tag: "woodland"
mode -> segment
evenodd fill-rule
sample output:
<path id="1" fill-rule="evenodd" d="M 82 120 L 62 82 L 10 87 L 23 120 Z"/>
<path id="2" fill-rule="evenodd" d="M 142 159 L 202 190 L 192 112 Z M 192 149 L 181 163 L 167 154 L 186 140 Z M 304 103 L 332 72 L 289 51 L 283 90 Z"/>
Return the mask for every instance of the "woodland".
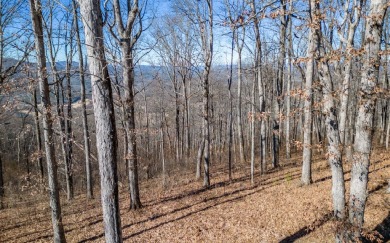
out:
<path id="1" fill-rule="evenodd" d="M 390 242 L 390 27 L 389 0 L 103 0 L 0 0 L 0 242 L 307 242 Z"/>

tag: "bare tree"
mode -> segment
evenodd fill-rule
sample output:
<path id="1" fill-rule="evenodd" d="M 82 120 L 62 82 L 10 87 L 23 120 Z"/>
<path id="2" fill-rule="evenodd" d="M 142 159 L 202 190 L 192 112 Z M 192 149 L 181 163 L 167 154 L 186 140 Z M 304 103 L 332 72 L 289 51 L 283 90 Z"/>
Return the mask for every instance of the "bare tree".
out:
<path id="1" fill-rule="evenodd" d="M 331 56 L 326 54 L 332 52 L 326 46 L 326 41 L 323 32 L 319 31 L 319 58 L 320 60 L 318 66 L 319 77 L 322 85 L 323 99 L 323 112 L 325 116 L 325 124 L 326 128 L 328 145 L 327 154 L 329 164 L 332 171 L 332 184 L 333 212 L 334 216 L 340 223 L 344 220 L 346 212 L 345 211 L 345 191 L 344 174 L 342 160 L 342 152 L 340 144 L 340 136 L 339 132 L 336 108 L 336 102 L 333 95 L 334 91 L 334 87 L 329 65 L 329 59 Z M 336 242 L 343 242 L 343 232 L 337 232 L 336 237 Z"/>
<path id="2" fill-rule="evenodd" d="M 367 197 L 367 191 L 368 175 L 370 163 L 370 158 L 372 146 L 373 125 L 376 96 L 376 88 L 378 84 L 380 61 L 380 57 L 379 53 L 381 46 L 382 29 L 388 4 L 388 0 L 372 0 L 369 7 L 369 15 L 366 21 L 363 47 L 365 51 L 363 55 L 362 75 L 358 95 L 358 112 L 355 126 L 356 130 L 351 175 L 349 207 L 349 220 L 351 224 L 357 228 L 353 233 L 355 238 L 360 239 L 361 235 L 361 231 L 364 221 L 364 214 Z"/>
<path id="3" fill-rule="evenodd" d="M 92 86 L 92 94 L 95 118 L 96 136 L 101 188 L 101 197 L 103 213 L 103 220 L 105 228 L 105 238 L 107 242 L 122 242 L 122 238 L 118 188 L 117 163 L 117 134 L 116 130 L 112 91 L 105 55 L 103 36 L 103 30 L 102 15 L 100 7 L 100 1 L 92 0 L 79 1 L 81 17 L 83 21 L 86 46 L 88 57 L 89 68 Z"/>
<path id="4" fill-rule="evenodd" d="M 46 71 L 46 61 L 44 43 L 44 39 L 42 23 L 42 7 L 39 0 L 30 0 L 30 9 L 33 29 L 35 42 L 35 48 L 37 60 L 38 72 L 38 76 L 42 108 L 42 118 L 44 134 L 44 140 L 48 173 L 50 201 L 52 212 L 52 220 L 54 236 L 54 242 L 66 242 L 62 221 L 61 208 L 58 188 L 57 173 L 57 164 L 55 156 L 54 141 L 53 135 L 51 107 L 49 87 Z"/>
<path id="5" fill-rule="evenodd" d="M 315 54 L 317 50 L 317 32 L 319 28 L 319 6 L 316 0 L 309 0 L 310 7 L 309 34 L 307 54 L 306 72 L 305 76 L 306 80 L 305 82 L 304 99 L 304 123 L 303 127 L 304 131 L 303 144 L 303 155 L 302 176 L 301 180 L 303 185 L 309 185 L 312 181 L 311 169 L 312 157 L 312 112 L 313 96 L 312 85 L 314 78 L 315 58 Z"/>
<path id="6" fill-rule="evenodd" d="M 353 56 L 351 51 L 353 47 L 354 42 L 353 42 L 355 34 L 360 18 L 361 11 L 362 5 L 362 0 L 358 1 L 359 0 L 353 0 L 352 10 L 349 9 L 350 1 L 349 0 L 344 3 L 344 9 L 345 15 L 341 25 L 344 26 L 344 25 L 348 26 L 347 36 L 348 37 L 344 38 L 341 33 L 341 27 L 339 33 L 340 38 L 343 44 L 345 44 L 346 55 L 345 72 L 344 78 L 341 89 L 340 96 L 340 119 L 339 121 L 340 141 L 344 146 L 345 140 L 346 127 L 347 115 L 347 110 L 349 94 L 351 75 L 352 68 L 353 62 Z"/>
<path id="7" fill-rule="evenodd" d="M 277 75 L 276 79 L 274 79 L 273 96 L 273 135 L 272 142 L 273 146 L 272 159 L 272 164 L 274 168 L 279 166 L 279 156 L 280 144 L 281 138 L 280 139 L 281 128 L 280 130 L 281 123 L 282 107 L 283 101 L 282 94 L 284 81 L 284 77 L 286 50 L 286 39 L 287 27 L 289 20 L 287 13 L 287 0 L 280 0 L 280 13 L 279 44 L 279 49 Z"/>
<path id="8" fill-rule="evenodd" d="M 76 0 L 72 0 L 73 13 L 73 17 L 76 39 L 78 56 L 79 58 L 79 69 L 81 93 L 80 95 L 81 100 L 82 116 L 83 136 L 84 140 L 84 147 L 85 163 L 86 173 L 87 195 L 88 198 L 93 198 L 93 182 L 91 165 L 90 156 L 90 143 L 88 123 L 87 115 L 86 102 L 85 74 L 84 69 L 83 52 L 81 44 L 80 32 L 79 25 L 78 10 L 77 12 L 78 7 L 76 4 Z"/>
<path id="9" fill-rule="evenodd" d="M 130 1 L 127 2 L 126 11 L 127 14 L 126 23 L 124 23 L 119 0 L 113 0 L 114 13 L 117 35 L 113 32 L 113 26 L 110 27 L 110 32 L 120 46 L 122 57 L 123 79 L 124 92 L 123 99 L 125 121 L 125 128 L 129 144 L 127 158 L 129 162 L 128 170 L 129 168 L 130 202 L 130 209 L 137 209 L 142 206 L 139 193 L 137 145 L 135 129 L 135 114 L 134 109 L 135 105 L 134 92 L 134 49 L 135 45 L 139 39 L 143 30 L 142 25 L 141 11 L 138 0 L 135 0 L 131 5 Z M 138 21 L 138 28 L 135 27 L 136 21 Z"/>
<path id="10" fill-rule="evenodd" d="M 265 86 L 263 77 L 262 72 L 263 67 L 262 66 L 262 45 L 260 32 L 259 21 L 258 17 L 259 13 L 256 7 L 256 2 L 253 0 L 250 3 L 253 18 L 255 35 L 255 77 L 257 81 L 259 96 L 259 102 L 260 124 L 260 169 L 262 174 L 266 173 L 266 127 L 265 106 Z"/>

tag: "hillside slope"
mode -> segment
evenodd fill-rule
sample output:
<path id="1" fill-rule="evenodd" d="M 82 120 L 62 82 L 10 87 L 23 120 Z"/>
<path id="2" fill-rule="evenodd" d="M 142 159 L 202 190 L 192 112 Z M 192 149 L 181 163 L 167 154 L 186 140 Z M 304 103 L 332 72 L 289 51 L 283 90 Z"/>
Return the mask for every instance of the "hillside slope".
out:
<path id="1" fill-rule="evenodd" d="M 227 181 L 227 173 L 223 171 L 222 166 L 212 166 L 212 186 L 211 190 L 204 190 L 200 182 L 194 182 L 192 173 L 181 174 L 171 174 L 164 189 L 159 178 L 143 182 L 141 186 L 141 194 L 144 208 L 136 212 L 128 211 L 129 198 L 124 187 L 121 188 L 121 205 L 123 237 L 128 242 L 294 242 L 334 242 L 332 232 L 333 226 L 331 218 L 331 188 L 330 171 L 325 160 L 317 158 L 313 167 L 313 185 L 300 187 L 300 165 L 284 163 L 281 169 L 269 172 L 266 176 L 256 175 L 255 185 L 250 185 L 249 168 L 236 170 L 232 182 Z M 0 242 L 50 242 L 52 234 L 49 205 L 45 201 L 39 202 L 31 201 L 0 211 Z M 369 188 L 370 194 L 366 210 L 365 225 L 368 238 L 380 240 L 379 235 L 372 232 L 374 229 L 383 234 L 382 240 L 389 241 L 390 195 L 385 193 L 386 181 L 390 174 L 390 153 L 383 151 L 375 151 L 372 161 Z M 72 203 L 64 202 L 63 211 L 67 242 L 85 242 L 89 241 L 104 242 L 103 228 L 100 203 L 98 198 L 88 202 L 84 196 L 77 197 Z M 349 168 L 347 164 L 345 178 L 349 189 Z M 298 157 L 290 161 L 299 161 Z"/>

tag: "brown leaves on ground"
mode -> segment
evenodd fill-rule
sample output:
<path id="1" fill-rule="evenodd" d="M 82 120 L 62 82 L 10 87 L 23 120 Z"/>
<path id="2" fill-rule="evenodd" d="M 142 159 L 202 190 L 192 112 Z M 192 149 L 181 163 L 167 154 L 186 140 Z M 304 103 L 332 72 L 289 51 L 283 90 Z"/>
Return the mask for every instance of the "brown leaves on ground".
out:
<path id="1" fill-rule="evenodd" d="M 295 164 L 299 157 L 283 163 L 283 167 L 264 176 L 256 175 L 255 184 L 250 185 L 249 169 L 247 165 L 236 167 L 245 168 L 234 171 L 234 178 L 230 183 L 223 165 L 213 165 L 212 170 L 212 187 L 208 190 L 203 189 L 201 182 L 193 181 L 194 173 L 172 173 L 164 188 L 159 178 L 141 183 L 141 197 L 144 207 L 137 211 L 128 211 L 129 197 L 126 191 L 122 190 L 120 199 L 123 235 L 124 240 L 130 242 L 290 242 L 294 241 L 307 242 L 334 242 L 333 231 L 335 227 L 332 221 L 331 188 L 330 170 L 325 160 L 319 159 L 313 163 L 313 185 L 300 187 L 300 165 Z M 50 242 L 52 238 L 50 208 L 46 200 L 31 200 L 27 203 L 0 211 L 0 242 Z M 387 180 L 390 174 L 390 153 L 374 153 L 370 170 L 369 197 L 365 217 L 365 233 L 370 240 L 385 240 L 389 233 L 389 224 L 390 195 L 386 194 Z M 88 201 L 83 195 L 68 203 L 63 199 L 63 217 L 67 242 L 84 242 L 89 241 L 104 242 L 104 234 L 99 197 L 97 194 L 96 199 Z M 345 164 L 346 189 L 349 189 L 349 165 Z"/>

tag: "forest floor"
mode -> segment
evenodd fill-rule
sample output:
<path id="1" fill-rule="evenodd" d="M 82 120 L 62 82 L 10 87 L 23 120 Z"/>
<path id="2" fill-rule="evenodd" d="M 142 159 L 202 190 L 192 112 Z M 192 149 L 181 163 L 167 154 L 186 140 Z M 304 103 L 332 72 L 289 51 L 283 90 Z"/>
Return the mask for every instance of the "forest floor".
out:
<path id="1" fill-rule="evenodd" d="M 300 187 L 300 177 L 301 171 L 300 158 L 296 157 L 288 161 L 283 161 L 279 169 L 270 171 L 264 176 L 256 175 L 255 184 L 251 185 L 249 176 L 249 164 L 234 170 L 233 180 L 229 182 L 226 170 L 220 165 L 211 166 L 211 177 L 212 187 L 208 190 L 203 189 L 201 181 L 194 181 L 194 173 L 172 173 L 163 187 L 160 178 L 141 182 L 141 198 L 144 207 L 138 211 L 128 211 L 129 197 L 123 185 L 120 200 L 123 237 L 126 242 L 295 242 L 334 242 L 333 232 L 334 226 L 331 215 L 331 179 L 329 166 L 324 158 L 317 158 L 313 164 L 313 185 Z M 0 211 L 0 242 L 52 242 L 52 233 L 50 211 L 47 199 L 31 200 Z M 369 196 L 365 216 L 365 232 L 379 242 L 379 235 L 376 231 L 383 235 L 382 242 L 390 241 L 390 194 L 386 194 L 387 180 L 390 175 L 390 153 L 383 150 L 376 150 L 373 154 L 369 177 Z M 68 242 L 104 242 L 104 233 L 99 195 L 93 200 L 88 200 L 81 194 L 69 203 L 63 197 L 63 220 Z M 350 165 L 345 163 L 345 179 L 348 194 L 350 175 Z"/>

